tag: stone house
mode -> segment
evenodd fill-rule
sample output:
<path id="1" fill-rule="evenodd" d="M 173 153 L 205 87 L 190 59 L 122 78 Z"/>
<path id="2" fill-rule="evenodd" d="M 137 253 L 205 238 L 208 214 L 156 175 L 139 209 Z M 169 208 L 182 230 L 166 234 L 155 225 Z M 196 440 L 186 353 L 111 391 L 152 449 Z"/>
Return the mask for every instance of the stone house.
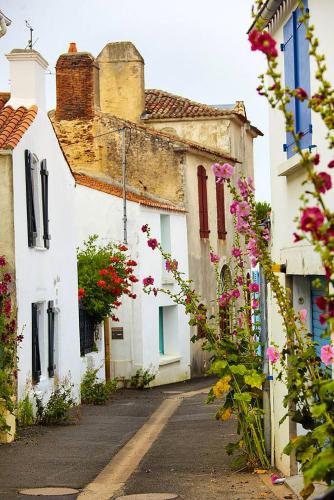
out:
<path id="1" fill-rule="evenodd" d="M 161 91 L 145 91 L 144 80 L 144 60 L 131 42 L 108 43 L 96 58 L 86 52 L 77 52 L 74 44 L 70 45 L 69 52 L 60 56 L 56 66 L 57 90 L 57 108 L 50 116 L 60 144 L 76 178 L 86 176 L 120 189 L 125 181 L 122 169 L 122 135 L 120 131 L 125 130 L 126 170 L 126 188 L 131 196 L 141 196 L 155 203 L 168 205 L 168 210 L 182 210 L 186 221 L 187 235 L 186 242 L 187 262 L 185 270 L 206 302 L 212 300 L 215 295 L 214 275 L 209 262 L 209 250 L 210 246 L 223 257 L 222 263 L 225 273 L 233 239 L 232 221 L 229 215 L 229 197 L 222 187 L 217 187 L 211 168 L 212 163 L 227 161 L 237 166 L 236 172 L 253 175 L 252 141 L 260 132 L 249 123 L 242 103 L 222 108 L 199 104 Z M 208 364 L 199 344 L 191 346 L 190 362 L 192 375 L 201 374 Z M 159 325 L 156 319 L 155 330 L 158 337 Z"/>
<path id="2" fill-rule="evenodd" d="M 24 337 L 18 351 L 18 368 L 17 395 L 20 400 L 33 388 L 39 396 L 47 398 L 53 389 L 55 378 L 61 380 L 68 376 L 74 385 L 74 395 L 79 400 L 80 370 L 76 257 L 74 234 L 74 200 L 75 180 L 62 153 L 46 111 L 44 82 L 47 63 L 37 51 L 15 49 L 6 56 L 10 63 L 10 93 L 0 93 L 0 213 L 0 255 L 6 255 L 15 276 L 18 332 Z"/>
<path id="3" fill-rule="evenodd" d="M 298 156 L 295 152 L 291 133 L 286 133 L 283 117 L 279 111 L 269 108 L 269 130 L 271 167 L 272 225 L 272 256 L 275 262 L 283 265 L 286 272 L 278 274 L 282 285 L 291 290 L 295 310 L 307 309 L 306 323 L 315 341 L 319 342 L 319 354 L 321 345 L 327 343 L 329 338 L 321 338 L 324 328 L 319 321 L 320 311 L 315 302 L 317 295 L 321 295 L 322 291 L 314 286 L 314 279 L 318 278 L 326 289 L 325 274 L 318 255 L 305 240 L 293 244 L 293 233 L 296 229 L 295 217 L 299 217 L 300 197 L 304 191 L 305 171 L 298 164 Z M 284 83 L 293 89 L 299 87 L 304 88 L 309 96 L 317 93 L 318 83 L 314 76 L 316 71 L 315 62 L 309 55 L 309 46 L 305 36 L 305 28 L 298 21 L 300 14 L 296 0 L 267 0 L 264 4 L 261 16 L 264 24 L 277 43 L 278 51 L 278 69 L 282 74 Z M 293 436 L 307 431 L 288 418 L 281 424 L 279 423 L 286 411 L 282 404 L 286 387 L 275 378 L 271 383 L 271 437 L 273 462 L 286 476 L 298 473 L 295 459 L 283 454 L 283 449 Z M 320 154 L 322 171 L 332 158 L 332 152 L 328 147 L 325 137 L 327 132 L 319 116 L 309 109 L 307 100 L 303 102 L 291 100 L 291 108 L 298 130 L 303 132 L 301 147 Z M 321 52 L 326 54 L 327 80 L 334 82 L 334 72 L 333 35 L 330 21 L 334 12 L 334 4 L 330 1 L 304 0 L 305 8 L 309 8 L 312 22 L 315 26 L 315 35 L 319 37 Z M 273 298 L 269 296 L 268 304 L 269 318 L 269 340 L 281 346 L 285 340 L 282 331 L 282 323 Z M 328 199 L 329 204 L 333 210 L 333 201 Z"/>

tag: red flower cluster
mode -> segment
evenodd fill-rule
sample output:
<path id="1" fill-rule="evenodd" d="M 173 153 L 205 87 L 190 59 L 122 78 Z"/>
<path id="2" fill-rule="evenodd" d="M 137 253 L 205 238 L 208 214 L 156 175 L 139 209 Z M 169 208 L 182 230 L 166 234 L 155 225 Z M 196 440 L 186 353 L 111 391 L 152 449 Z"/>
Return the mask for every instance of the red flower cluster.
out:
<path id="1" fill-rule="evenodd" d="M 83 288 L 79 288 L 78 291 L 78 300 L 80 301 L 85 295 L 85 289 Z"/>
<path id="2" fill-rule="evenodd" d="M 148 246 L 153 250 L 156 248 L 157 248 L 158 244 L 157 240 L 154 238 L 152 238 L 147 241 Z"/>
<path id="3" fill-rule="evenodd" d="M 325 324 L 329 318 L 333 318 L 334 316 L 334 300 L 323 296 L 320 296 L 316 298 L 316 303 L 320 310 L 324 311 L 325 312 L 319 315 L 319 320 L 321 324 Z"/>
<path id="4" fill-rule="evenodd" d="M 306 232 L 310 232 L 316 234 L 317 234 L 319 229 L 324 222 L 324 215 L 318 207 L 308 207 L 310 208 L 305 208 L 302 214 L 301 219 L 301 229 Z"/>
<path id="5" fill-rule="evenodd" d="M 331 176 L 325 172 L 321 172 L 318 174 L 316 174 L 315 178 L 314 178 L 317 191 L 320 193 L 324 193 L 332 188 L 332 183 Z"/>
<path id="6" fill-rule="evenodd" d="M 296 88 L 295 91 L 296 97 L 301 101 L 303 101 L 308 98 L 308 94 L 307 93 L 304 89 L 299 87 L 300 88 Z"/>
<path id="7" fill-rule="evenodd" d="M 248 38 L 251 44 L 251 50 L 254 51 L 259 50 L 264 53 L 270 58 L 274 57 L 274 59 L 278 55 L 276 47 L 276 42 L 271 36 L 268 32 L 262 32 L 255 29 L 250 33 Z"/>

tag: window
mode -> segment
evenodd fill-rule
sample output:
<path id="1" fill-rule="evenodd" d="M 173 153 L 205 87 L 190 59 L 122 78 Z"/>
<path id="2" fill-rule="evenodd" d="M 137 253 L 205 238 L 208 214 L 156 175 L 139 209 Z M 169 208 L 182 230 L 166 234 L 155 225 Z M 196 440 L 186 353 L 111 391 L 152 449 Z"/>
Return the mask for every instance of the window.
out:
<path id="1" fill-rule="evenodd" d="M 49 230 L 48 201 L 48 174 L 46 161 L 45 159 L 40 163 L 37 157 L 26 149 L 25 154 L 26 193 L 27 215 L 28 243 L 28 247 L 40 247 L 49 248 L 49 243 L 50 239 Z"/>
<path id="2" fill-rule="evenodd" d="M 205 168 L 201 165 L 197 167 L 198 185 L 198 190 L 199 212 L 200 234 L 200 238 L 208 238 L 209 236 L 208 214 L 207 191 L 207 177 Z"/>
<path id="3" fill-rule="evenodd" d="M 178 327 L 177 306 L 173 305 L 174 306 L 167 306 L 159 307 L 159 354 L 162 356 L 171 356 L 179 354 Z"/>
<path id="4" fill-rule="evenodd" d="M 89 315 L 81 305 L 79 307 L 79 318 L 80 340 L 80 352 L 81 356 L 91 352 L 96 351 L 95 336 L 96 326 L 97 328 L 96 322 Z"/>
<path id="5" fill-rule="evenodd" d="M 52 301 L 49 300 L 47 310 L 47 327 L 45 323 L 45 304 L 44 302 L 32 304 L 32 381 L 37 385 L 43 376 L 45 378 L 54 376 L 56 366 L 54 361 L 55 343 L 56 318 L 57 314 Z"/>
<path id="6" fill-rule="evenodd" d="M 308 95 L 310 95 L 310 71 L 309 42 L 305 39 L 306 33 L 304 24 L 297 22 L 301 15 L 300 9 L 296 9 L 284 27 L 283 31 L 284 35 L 284 42 L 281 46 L 284 56 L 285 85 L 293 89 L 300 87 L 304 88 Z M 307 100 L 303 101 L 293 98 L 288 105 L 288 109 L 293 115 L 295 126 L 295 132 L 301 132 L 303 136 L 299 144 L 303 149 L 312 147 L 312 136 L 311 113 Z M 286 144 L 282 147 L 287 153 L 288 158 L 292 157 L 295 153 L 294 149 L 295 143 L 291 132 L 287 132 L 286 139 Z M 307 0 L 304 0 L 305 9 L 307 7 Z"/>
<path id="7" fill-rule="evenodd" d="M 216 183 L 216 194 L 217 216 L 217 227 L 218 239 L 226 239 L 226 233 L 225 214 L 224 191 L 224 183 Z"/>

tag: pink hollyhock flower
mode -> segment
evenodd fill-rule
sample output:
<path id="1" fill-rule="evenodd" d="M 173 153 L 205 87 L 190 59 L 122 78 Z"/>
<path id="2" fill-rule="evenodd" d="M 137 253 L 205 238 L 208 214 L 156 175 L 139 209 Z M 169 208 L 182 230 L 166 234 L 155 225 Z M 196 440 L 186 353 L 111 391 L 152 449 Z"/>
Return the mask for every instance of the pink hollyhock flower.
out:
<path id="1" fill-rule="evenodd" d="M 156 247 L 157 249 L 158 244 L 157 240 L 154 238 L 147 240 L 148 247 L 149 246 L 153 251 Z"/>
<path id="2" fill-rule="evenodd" d="M 237 219 L 236 223 L 236 227 L 237 231 L 244 233 L 245 232 L 250 229 L 249 223 L 242 218 L 243 217 L 238 216 Z"/>
<path id="3" fill-rule="evenodd" d="M 303 101 L 308 98 L 308 94 L 307 93 L 304 89 L 299 87 L 295 89 L 296 97 L 301 101 Z"/>
<path id="4" fill-rule="evenodd" d="M 331 160 L 328 164 L 328 168 L 334 168 L 334 160 Z"/>
<path id="5" fill-rule="evenodd" d="M 147 232 L 148 228 L 148 224 L 146 224 L 142 226 L 141 229 L 142 232 Z"/>
<path id="6" fill-rule="evenodd" d="M 238 205 L 240 203 L 237 201 L 233 201 L 230 206 L 230 213 L 232 214 L 236 214 Z"/>
<path id="7" fill-rule="evenodd" d="M 327 306 L 327 302 L 324 296 L 318 296 L 316 299 L 316 303 L 319 309 L 324 310 L 326 310 Z"/>
<path id="8" fill-rule="evenodd" d="M 243 217 L 247 217 L 250 213 L 250 205 L 245 201 L 243 201 L 238 204 L 237 211 L 238 214 Z"/>
<path id="9" fill-rule="evenodd" d="M 242 253 L 240 249 L 236 247 L 233 247 L 232 250 L 232 255 L 237 258 L 238 257 L 240 257 Z"/>
<path id="10" fill-rule="evenodd" d="M 257 299 L 253 299 L 252 302 L 251 307 L 254 309 L 258 309 L 259 307 L 259 301 Z"/>
<path id="11" fill-rule="evenodd" d="M 237 299 L 238 298 L 240 297 L 240 293 L 239 290 L 236 289 L 231 292 L 232 297 Z"/>
<path id="12" fill-rule="evenodd" d="M 262 233 L 263 239 L 268 242 L 270 239 L 270 233 L 268 228 L 265 228 Z"/>
<path id="13" fill-rule="evenodd" d="M 248 242 L 246 247 L 248 252 L 249 256 L 257 257 L 259 256 L 259 252 L 257 246 L 257 241 L 255 238 L 251 238 Z"/>
<path id="14" fill-rule="evenodd" d="M 256 267 L 257 263 L 257 259 L 253 258 L 251 260 L 251 265 L 253 268 Z"/>
<path id="15" fill-rule="evenodd" d="M 218 300 L 220 307 L 225 307 L 229 301 L 230 299 L 230 295 L 228 293 L 224 292 L 220 297 Z"/>
<path id="16" fill-rule="evenodd" d="M 325 172 L 321 172 L 315 176 L 316 190 L 321 193 L 324 193 L 332 188 L 332 183 L 331 176 Z"/>
<path id="17" fill-rule="evenodd" d="M 205 319 L 203 315 L 200 314 L 196 316 L 196 320 L 199 321 L 203 321 Z"/>
<path id="18" fill-rule="evenodd" d="M 243 278 L 240 276 L 238 276 L 237 278 L 237 282 L 241 287 L 243 284 Z"/>
<path id="19" fill-rule="evenodd" d="M 267 349 L 266 353 L 270 362 L 274 364 L 279 360 L 280 356 L 280 354 L 276 347 L 270 346 Z"/>
<path id="20" fill-rule="evenodd" d="M 327 366 L 333 363 L 334 357 L 334 351 L 333 347 L 329 345 L 326 345 L 321 348 L 321 353 L 320 358 L 321 356 L 321 361 Z"/>
<path id="21" fill-rule="evenodd" d="M 270 58 L 274 58 L 278 55 L 276 47 L 276 42 L 271 36 L 268 32 L 262 32 L 255 29 L 250 33 L 248 38 L 251 44 L 251 50 L 254 51 L 258 50 L 264 53 Z"/>
<path id="22" fill-rule="evenodd" d="M 248 285 L 248 289 L 250 292 L 254 292 L 255 293 L 259 292 L 259 285 L 257 283 L 253 282 Z"/>
<path id="23" fill-rule="evenodd" d="M 221 258 L 217 255 L 211 252 L 210 253 L 210 259 L 211 263 L 218 263 L 220 259 Z"/>
<path id="24" fill-rule="evenodd" d="M 239 178 L 237 182 L 240 193 L 243 198 L 249 197 L 248 196 L 248 185 L 246 181 L 242 179 Z"/>
<path id="25" fill-rule="evenodd" d="M 229 163 L 225 163 L 222 165 L 218 163 L 216 163 L 212 165 L 212 170 L 217 180 L 217 182 L 221 182 L 227 179 L 230 179 L 233 174 L 233 167 Z"/>
<path id="26" fill-rule="evenodd" d="M 299 314 L 301 322 L 305 324 L 306 319 L 307 315 L 307 310 L 305 309 L 301 309 L 299 312 Z"/>
<path id="27" fill-rule="evenodd" d="M 2 267 L 6 266 L 7 262 L 5 257 L 4 256 L 0 256 L 0 267 Z"/>
<path id="28" fill-rule="evenodd" d="M 255 188 L 253 178 L 249 177 L 247 177 L 247 181 L 249 189 L 253 192 L 255 191 Z"/>
<path id="29" fill-rule="evenodd" d="M 302 214 L 301 219 L 301 229 L 306 232 L 317 232 L 319 228 L 324 222 L 324 215 L 318 207 L 308 207 L 310 208 L 305 208 Z"/>
<path id="30" fill-rule="evenodd" d="M 155 284 L 154 283 L 154 278 L 150 276 L 147 277 L 143 279 L 143 284 L 145 287 L 151 285 Z"/>

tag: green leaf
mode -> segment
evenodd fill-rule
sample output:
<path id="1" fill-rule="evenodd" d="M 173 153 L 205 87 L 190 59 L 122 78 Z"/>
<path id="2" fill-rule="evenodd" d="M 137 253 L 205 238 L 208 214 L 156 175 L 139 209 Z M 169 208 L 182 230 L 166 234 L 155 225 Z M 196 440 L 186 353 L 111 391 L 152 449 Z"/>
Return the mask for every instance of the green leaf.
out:
<path id="1" fill-rule="evenodd" d="M 303 464 L 306 462 L 310 462 L 317 451 L 315 447 L 314 446 L 310 446 L 305 450 L 304 451 L 297 454 L 298 461 L 299 461 Z"/>
<path id="2" fill-rule="evenodd" d="M 244 392 L 242 393 L 235 393 L 233 396 L 234 400 L 237 401 L 249 403 L 251 402 L 252 396 L 249 392 Z"/>
<path id="3" fill-rule="evenodd" d="M 257 373 L 255 370 L 252 370 L 249 374 L 245 375 L 244 378 L 245 383 L 251 386 L 251 387 L 255 387 L 260 389 L 262 388 L 262 384 L 264 380 L 264 375 L 262 374 Z"/>
<path id="4" fill-rule="evenodd" d="M 311 412 L 314 417 L 319 417 L 324 414 L 325 410 L 326 412 L 327 407 L 326 403 L 321 403 L 323 404 L 316 405 L 312 407 L 311 408 Z"/>
<path id="5" fill-rule="evenodd" d="M 241 365 L 231 365 L 230 367 L 230 371 L 234 374 L 244 375 L 247 371 L 247 370 L 246 366 L 239 364 Z"/>
<path id="6" fill-rule="evenodd" d="M 227 367 L 228 363 L 226 360 L 215 360 L 212 364 L 209 370 L 209 373 L 220 375 L 222 371 L 223 373 L 226 367 Z"/>

